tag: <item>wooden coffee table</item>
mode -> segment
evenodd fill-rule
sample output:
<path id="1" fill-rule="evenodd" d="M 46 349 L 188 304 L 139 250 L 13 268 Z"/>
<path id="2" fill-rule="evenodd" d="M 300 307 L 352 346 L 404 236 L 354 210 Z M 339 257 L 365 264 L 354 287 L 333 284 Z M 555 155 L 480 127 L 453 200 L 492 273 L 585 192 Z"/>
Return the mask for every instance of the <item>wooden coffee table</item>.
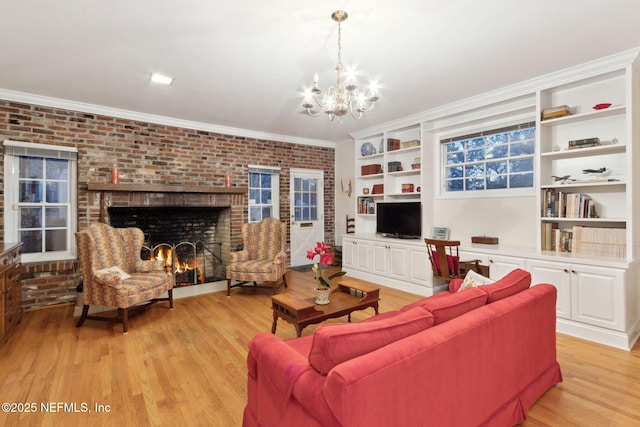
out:
<path id="1" fill-rule="evenodd" d="M 277 325 L 277 319 L 281 318 L 294 325 L 298 337 L 300 337 L 302 329 L 311 324 L 319 323 L 330 318 L 335 318 L 347 315 L 350 323 L 352 312 L 365 309 L 373 306 L 376 316 L 378 313 L 379 289 L 366 282 L 356 279 L 343 277 L 338 283 L 338 287 L 331 292 L 329 305 L 318 305 L 314 303 L 315 297 L 311 297 L 302 299 L 289 293 L 276 294 L 272 296 L 273 323 L 271 332 L 275 333 Z"/>

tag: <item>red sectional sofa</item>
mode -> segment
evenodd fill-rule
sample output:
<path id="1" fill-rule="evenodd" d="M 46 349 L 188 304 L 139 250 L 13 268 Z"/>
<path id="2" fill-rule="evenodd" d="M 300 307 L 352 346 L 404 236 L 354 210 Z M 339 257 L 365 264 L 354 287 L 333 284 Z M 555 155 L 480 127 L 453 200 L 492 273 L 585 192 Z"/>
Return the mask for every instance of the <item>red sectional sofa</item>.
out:
<path id="1" fill-rule="evenodd" d="M 493 284 L 456 292 L 444 292 L 404 307 L 399 311 L 384 313 L 359 323 L 321 325 L 309 336 L 284 341 L 269 333 L 258 334 L 249 344 L 248 367 L 248 400 L 244 415 L 243 426 L 315 426 L 511 426 L 523 422 L 527 411 L 544 392 L 562 380 L 560 368 L 556 358 L 555 317 L 556 288 L 548 283 L 530 287 L 531 275 L 523 270 L 515 270 Z M 459 283 L 453 282 L 450 289 L 458 289 Z"/>

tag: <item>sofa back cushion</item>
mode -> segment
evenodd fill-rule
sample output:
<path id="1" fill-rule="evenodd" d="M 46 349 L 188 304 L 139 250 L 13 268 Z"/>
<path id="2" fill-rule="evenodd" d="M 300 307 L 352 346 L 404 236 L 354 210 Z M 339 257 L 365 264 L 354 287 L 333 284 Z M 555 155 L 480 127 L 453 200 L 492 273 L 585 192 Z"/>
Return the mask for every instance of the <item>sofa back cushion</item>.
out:
<path id="1" fill-rule="evenodd" d="M 420 302 L 420 307 L 430 312 L 434 317 L 434 325 L 440 324 L 486 304 L 487 298 L 487 294 L 478 288 L 470 288 L 468 289 L 454 293 L 441 293 L 429 298 L 424 299 Z"/>
<path id="2" fill-rule="evenodd" d="M 510 296 L 530 287 L 531 281 L 531 276 L 529 272 L 521 269 L 515 269 L 493 284 L 480 286 L 478 288 L 487 294 L 487 304 Z"/>
<path id="3" fill-rule="evenodd" d="M 403 338 L 433 326 L 434 322 L 433 316 L 422 308 L 416 307 L 404 312 L 400 312 L 396 315 L 380 321 L 359 323 L 333 324 L 325 324 L 320 326 L 315 330 L 309 356 L 309 364 L 322 375 L 327 375 L 329 371 L 338 365 L 346 361 L 370 352 Z"/>

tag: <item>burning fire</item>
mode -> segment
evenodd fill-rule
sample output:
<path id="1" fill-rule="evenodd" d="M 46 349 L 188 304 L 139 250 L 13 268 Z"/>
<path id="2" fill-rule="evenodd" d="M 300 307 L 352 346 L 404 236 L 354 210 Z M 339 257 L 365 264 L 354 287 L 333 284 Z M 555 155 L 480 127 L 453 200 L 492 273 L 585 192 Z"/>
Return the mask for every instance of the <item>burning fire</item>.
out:
<path id="1" fill-rule="evenodd" d="M 189 272 L 194 271 L 198 276 L 198 283 L 204 283 L 205 279 L 203 270 L 197 262 L 193 260 L 186 262 L 181 262 L 176 253 L 174 258 L 174 248 L 170 247 L 157 247 L 154 259 L 164 261 L 165 265 L 165 271 L 172 273 L 190 276 Z M 187 281 L 178 281 L 178 277 L 176 277 L 177 284 L 184 283 L 192 284 Z M 173 265 L 171 264 L 173 259 Z"/>

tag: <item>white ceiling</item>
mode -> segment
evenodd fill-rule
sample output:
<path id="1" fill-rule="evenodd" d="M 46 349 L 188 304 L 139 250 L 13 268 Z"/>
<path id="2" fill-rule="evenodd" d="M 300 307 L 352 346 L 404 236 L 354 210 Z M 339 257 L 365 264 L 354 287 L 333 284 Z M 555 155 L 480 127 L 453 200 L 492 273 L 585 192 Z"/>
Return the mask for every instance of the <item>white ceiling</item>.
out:
<path id="1" fill-rule="evenodd" d="M 266 134 L 339 142 L 346 140 L 351 132 L 640 46 L 640 0 L 400 0 L 343 0 L 337 1 L 281 0 L 218 1 L 214 0 L 1 0 L 0 17 L 0 97 L 14 91 L 221 126 L 239 128 Z M 300 114 L 303 87 L 311 85 L 314 71 L 319 72 L 321 88 L 334 83 L 337 51 L 337 24 L 329 17 L 336 8 L 348 11 L 349 19 L 342 24 L 343 63 L 356 66 L 366 79 L 379 79 L 381 99 L 373 111 L 359 122 L 347 117 L 341 123 L 331 122 L 324 116 L 315 119 Z M 176 77 L 173 86 L 160 86 L 147 80 L 152 71 Z"/>

